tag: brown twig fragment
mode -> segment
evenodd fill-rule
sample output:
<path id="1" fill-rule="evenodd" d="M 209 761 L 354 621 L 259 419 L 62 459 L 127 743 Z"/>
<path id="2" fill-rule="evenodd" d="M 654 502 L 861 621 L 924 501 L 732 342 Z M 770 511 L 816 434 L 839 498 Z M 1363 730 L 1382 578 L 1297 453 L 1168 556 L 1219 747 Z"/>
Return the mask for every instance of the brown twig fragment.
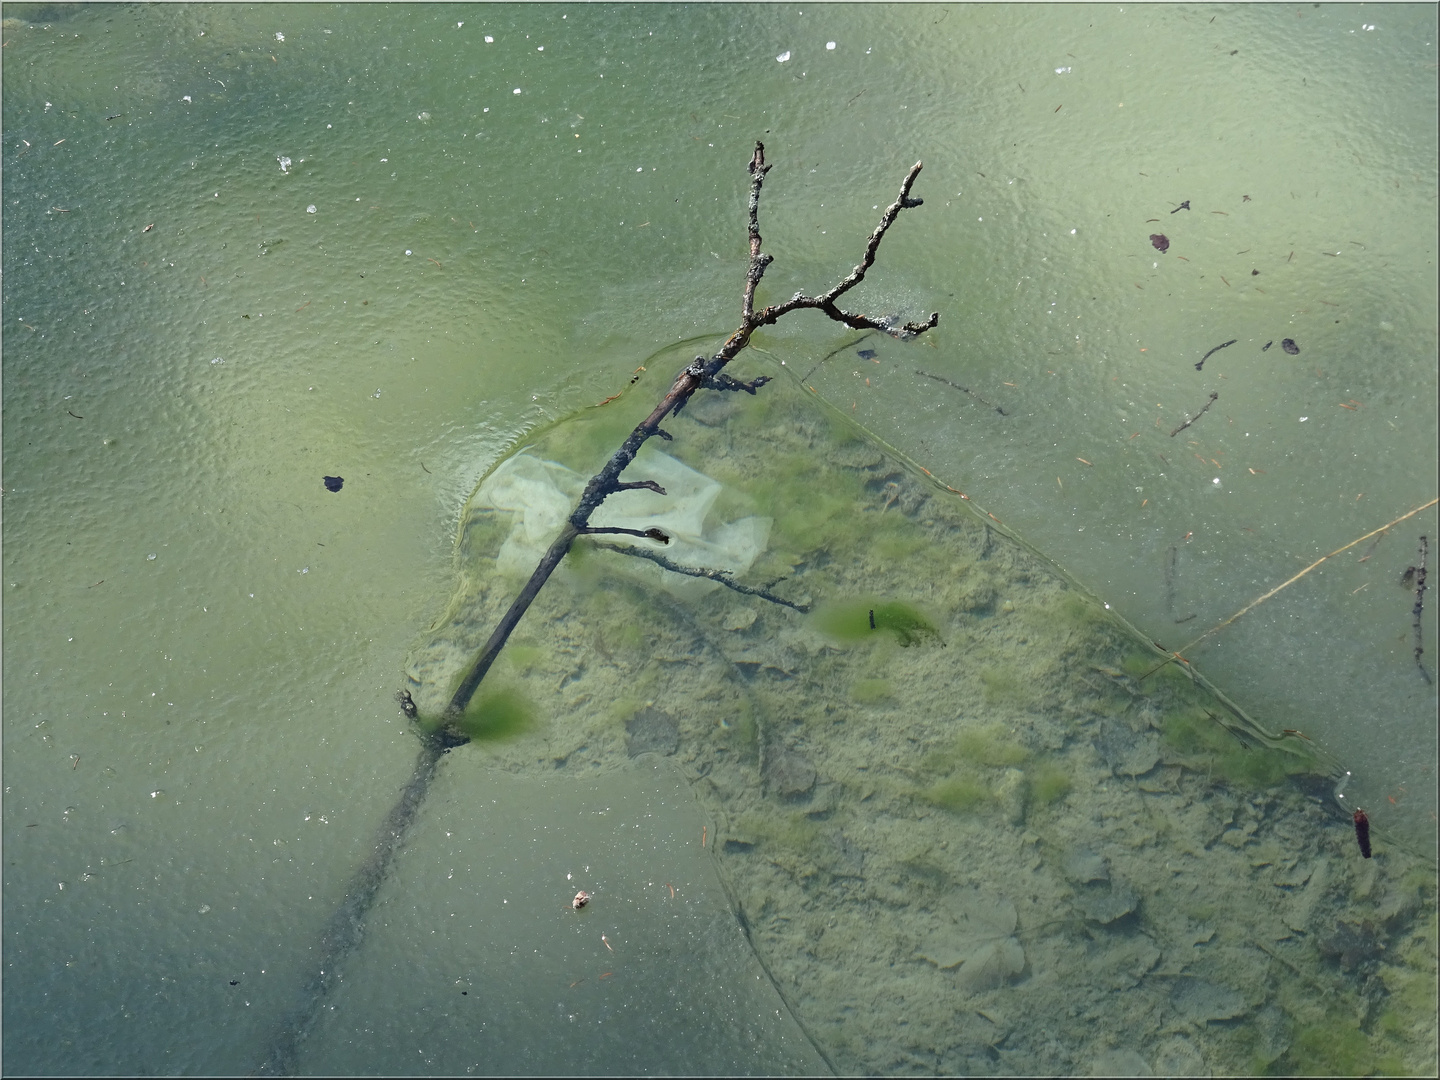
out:
<path id="1" fill-rule="evenodd" d="M 1211 392 L 1209 400 L 1195 416 L 1188 419 L 1170 433 L 1171 437 L 1175 437 L 1181 431 L 1185 430 L 1199 420 L 1204 414 L 1218 398 L 1218 392 Z"/>

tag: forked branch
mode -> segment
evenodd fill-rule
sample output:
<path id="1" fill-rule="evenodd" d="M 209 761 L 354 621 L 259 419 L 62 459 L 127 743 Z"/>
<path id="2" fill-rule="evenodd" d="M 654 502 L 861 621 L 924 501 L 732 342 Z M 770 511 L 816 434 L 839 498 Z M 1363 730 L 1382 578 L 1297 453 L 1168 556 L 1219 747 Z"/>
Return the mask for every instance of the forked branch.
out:
<path id="1" fill-rule="evenodd" d="M 578 536 L 602 532 L 647 535 L 630 529 L 590 527 L 590 518 L 612 493 L 640 488 L 660 491 L 653 481 L 622 482 L 620 476 L 651 437 L 672 438 L 659 427 L 664 419 L 680 411 L 697 390 L 744 391 L 753 394 L 769 380 L 766 376 L 742 383 L 722 371 L 749 344 L 752 333 L 759 327 L 776 323 L 783 316 L 798 309 L 816 309 L 851 328 L 879 330 L 899 339 L 909 339 L 937 325 L 940 314 L 934 312 L 927 321 L 896 326 L 893 319 L 843 311 L 835 302 L 861 282 L 874 263 L 881 241 L 902 210 L 918 207 L 923 202 L 909 193 L 923 166 L 918 161 L 905 176 L 898 198 L 886 208 L 876 229 L 870 234 L 862 261 L 845 277 L 825 292 L 812 297 L 799 292 L 786 302 L 755 311 L 755 293 L 773 257 L 763 252 L 758 216 L 761 188 L 771 166 L 765 162 L 763 143 L 757 142 L 748 168 L 751 179 L 748 203 L 749 258 L 741 307 L 741 323 L 712 358 L 698 356 L 677 375 L 667 393 L 588 484 L 565 525 L 462 678 L 446 710 L 445 727 L 454 726 L 521 618 Z"/>

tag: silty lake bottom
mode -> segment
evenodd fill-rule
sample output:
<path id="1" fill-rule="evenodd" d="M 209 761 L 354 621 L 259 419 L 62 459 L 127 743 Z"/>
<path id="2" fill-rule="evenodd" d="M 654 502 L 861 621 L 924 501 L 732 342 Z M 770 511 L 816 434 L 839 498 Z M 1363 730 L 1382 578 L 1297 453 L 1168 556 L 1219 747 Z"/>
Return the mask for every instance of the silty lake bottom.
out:
<path id="1" fill-rule="evenodd" d="M 487 682 L 469 721 L 480 740 L 452 753 L 486 759 L 465 771 L 478 804 L 497 772 L 553 781 L 664 763 L 688 781 L 703 813 L 702 836 L 745 933 L 786 1005 L 835 1072 L 890 1074 L 1303 1074 L 1425 1071 L 1434 1054 L 1435 911 L 1429 864 L 1388 846 L 1366 861 L 1333 797 L 1336 771 L 1306 740 L 1258 726 L 1159 654 L 1021 542 L 825 409 L 774 359 L 752 354 L 736 377 L 777 376 L 757 396 L 702 394 L 667 426 L 675 441 L 644 451 L 625 479 L 662 476 L 669 496 L 634 491 L 631 505 L 710 560 L 755 559 L 738 579 L 811 611 L 676 575 L 590 539 L 540 597 Z M 408 680 L 423 717 L 440 711 L 459 671 L 512 598 L 537 545 L 547 500 L 561 507 L 634 421 L 620 401 L 539 435 L 479 488 L 460 525 L 461 584 L 449 611 L 411 659 Z M 680 537 L 692 497 L 709 508 L 703 535 Z M 636 899 L 598 891 L 590 915 Z M 555 990 L 581 1010 L 585 984 Z M 684 348 L 656 361 L 664 371 L 684 361 Z M 663 901 L 673 882 L 645 886 Z M 436 1051 L 458 1067 L 464 1050 Z M 624 958 L 597 956 L 623 974 Z"/>

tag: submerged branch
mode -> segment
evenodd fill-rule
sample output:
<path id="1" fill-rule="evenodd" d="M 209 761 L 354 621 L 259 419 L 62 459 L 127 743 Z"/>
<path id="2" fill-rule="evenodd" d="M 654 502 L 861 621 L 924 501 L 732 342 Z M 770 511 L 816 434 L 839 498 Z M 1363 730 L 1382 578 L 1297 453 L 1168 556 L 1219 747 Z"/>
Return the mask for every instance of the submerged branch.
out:
<path id="1" fill-rule="evenodd" d="M 620 477 L 647 441 L 657 435 L 668 440 L 670 436 L 659 427 L 664 419 L 679 412 L 698 389 L 755 392 L 769 380 L 764 377 L 741 383 L 722 371 L 746 347 L 755 329 L 773 324 L 792 311 L 811 307 L 854 329 L 878 329 L 903 341 L 938 325 L 939 313 L 933 313 L 928 320 L 897 326 L 892 318 L 874 318 L 841 310 L 834 302 L 861 282 L 873 264 L 881 241 L 902 210 L 920 206 L 923 202 L 909 193 L 923 166 L 918 161 L 905 176 L 898 198 L 886 208 L 876 229 L 870 234 L 862 260 L 846 277 L 818 296 L 797 294 L 788 301 L 755 312 L 755 293 L 773 257 L 763 252 L 758 213 L 761 188 L 771 166 L 765 162 L 764 145 L 758 141 L 748 167 L 751 180 L 747 207 L 749 258 L 741 305 L 741 323 L 712 358 L 697 357 L 675 377 L 667 393 L 588 484 L 565 525 L 462 678 L 446 709 L 445 724 L 455 725 L 520 620 L 579 535 L 603 532 L 648 535 L 634 530 L 590 527 L 589 520 L 610 495 L 623 490 L 652 487 L 649 482 L 621 482 Z M 679 567 L 666 567 L 684 573 L 691 572 Z"/>
<path id="2" fill-rule="evenodd" d="M 618 553 L 651 561 L 671 572 L 715 581 L 739 593 L 756 596 L 776 604 L 790 608 L 803 614 L 810 610 L 809 605 L 789 601 L 772 593 L 767 589 L 748 586 L 733 580 L 729 571 L 682 566 L 652 550 L 629 546 L 608 546 Z"/>

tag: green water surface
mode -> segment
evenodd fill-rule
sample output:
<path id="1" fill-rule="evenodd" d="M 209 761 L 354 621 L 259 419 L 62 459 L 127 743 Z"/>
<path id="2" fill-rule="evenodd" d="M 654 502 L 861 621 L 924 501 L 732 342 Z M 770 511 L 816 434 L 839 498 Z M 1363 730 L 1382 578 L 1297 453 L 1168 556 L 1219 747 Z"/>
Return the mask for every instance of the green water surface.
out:
<path id="1" fill-rule="evenodd" d="M 308 956 L 414 760 L 415 740 L 392 695 L 485 568 L 455 565 L 457 528 L 477 482 L 531 431 L 619 392 L 641 416 L 687 358 L 734 328 L 745 267 L 745 168 L 757 139 L 766 143 L 764 304 L 846 274 L 910 164 L 926 167 L 854 308 L 942 321 L 918 342 L 864 341 L 807 312 L 755 337 L 757 363 L 847 429 L 816 421 L 807 446 L 821 461 L 869 435 L 1006 524 L 1153 640 L 1177 649 L 1330 551 L 1436 497 L 1436 11 L 1430 6 L 5 5 L 3 9 L 4 1051 L 10 1072 L 237 1072 L 257 1068 L 306 976 Z M 667 776 L 577 796 L 502 795 L 516 774 L 574 750 L 548 727 L 543 751 L 467 760 L 420 818 L 413 861 L 389 886 L 339 1015 L 317 1024 L 304 1071 L 643 1071 L 1002 1070 L 1006 1045 L 965 1007 L 966 1050 L 913 1058 L 816 1024 L 842 992 L 813 971 L 858 948 L 860 930 L 831 946 L 812 906 L 802 949 L 768 869 L 737 900 L 689 859 L 694 822 L 787 869 L 828 818 L 689 818 Z M 1303 729 L 1342 770 L 1385 841 L 1425 852 L 1435 843 L 1436 696 L 1414 661 L 1413 592 L 1398 583 L 1438 524 L 1434 507 L 1327 564 L 1186 655 L 1266 730 Z M 914 880 L 930 881 L 952 818 L 1025 775 L 1036 820 L 1015 823 L 1016 841 L 1060 864 L 1070 806 L 1103 806 L 1111 784 L 1018 752 L 992 731 L 982 780 L 917 742 L 910 780 L 848 786 L 837 808 L 923 804 L 929 825 L 867 824 Z M 632 974 L 666 973 L 665 995 L 598 979 L 611 954 L 527 909 L 566 912 L 575 846 L 529 856 L 607 792 L 685 822 L 647 828 L 643 844 L 573 827 L 606 856 L 615 890 L 658 903 L 667 880 L 690 873 L 695 916 L 632 961 Z M 1394 1026 L 1434 1011 L 1415 983 L 1434 959 L 1432 883 L 1429 925 L 1343 1046 L 1316 1013 L 1286 1037 L 1202 1047 L 1215 1071 L 1425 1062 L 1434 1025 L 1402 1046 Z M 1075 1016 L 1057 1046 L 1030 1045 L 1008 1068 L 1063 1072 L 1132 1068 Z M 844 669 L 834 694 L 881 715 L 908 692 L 882 656 Z M 1169 733 L 1168 765 L 1200 774 L 1225 755 L 1197 714 Z M 770 488 L 796 479 L 778 460 L 776 478 L 726 473 L 740 512 L 785 517 Z M 1337 845 L 1301 864 L 1355 857 L 1323 768 L 1309 797 Z M 995 669 L 974 691 L 989 708 L 1023 713 L 1024 678 Z M 924 535 L 895 531 L 880 553 L 931 582 Z M 1051 952 L 1025 937 L 1026 979 L 1055 978 L 1083 930 Z M 447 1009 L 501 983 L 517 983 L 510 1010 L 456 1019 Z M 1086 678 L 1129 686 L 1148 658 L 1085 656 Z M 855 493 L 794 509 L 793 534 L 857 506 Z M 1398 862 L 1354 887 L 1403 913 Z M 528 918 L 504 932 L 486 911 L 522 882 Z M 571 969 L 615 996 L 557 1006 Z M 943 966 L 875 948 L 865 979 L 899 961 L 940 979 Z M 1192 1059 L 1159 1036 L 1144 1059 L 1173 1071 Z M 486 1048 L 485 1025 L 534 1055 L 500 1059 Z M 708 1060 L 674 1038 L 687 1026 L 724 1049 Z M 1426 605 L 1422 661 L 1432 677 L 1440 633 Z M 580 673 L 542 666 L 556 704 Z M 575 450 L 575 460 L 603 460 L 609 429 Z M 561 631 L 595 614 L 556 600 Z M 1354 976 L 1341 940 L 1323 977 Z M 862 496 L 890 514 L 901 481 Z M 627 933 L 662 916 L 631 899 Z M 726 743 L 733 759 L 763 770 L 762 750 Z M 1158 995 L 1199 1016 L 1179 980 Z M 742 931 L 728 905 L 772 919 Z M 622 661 L 644 643 L 599 638 Z M 936 585 L 940 614 L 971 609 Z M 1021 931 L 1052 916 L 1021 903 Z M 623 757 L 623 725 L 596 754 Z M 531 966 L 498 952 L 550 950 Z M 753 940 L 775 981 L 746 958 Z M 1193 899 L 1195 926 L 1218 921 Z"/>

